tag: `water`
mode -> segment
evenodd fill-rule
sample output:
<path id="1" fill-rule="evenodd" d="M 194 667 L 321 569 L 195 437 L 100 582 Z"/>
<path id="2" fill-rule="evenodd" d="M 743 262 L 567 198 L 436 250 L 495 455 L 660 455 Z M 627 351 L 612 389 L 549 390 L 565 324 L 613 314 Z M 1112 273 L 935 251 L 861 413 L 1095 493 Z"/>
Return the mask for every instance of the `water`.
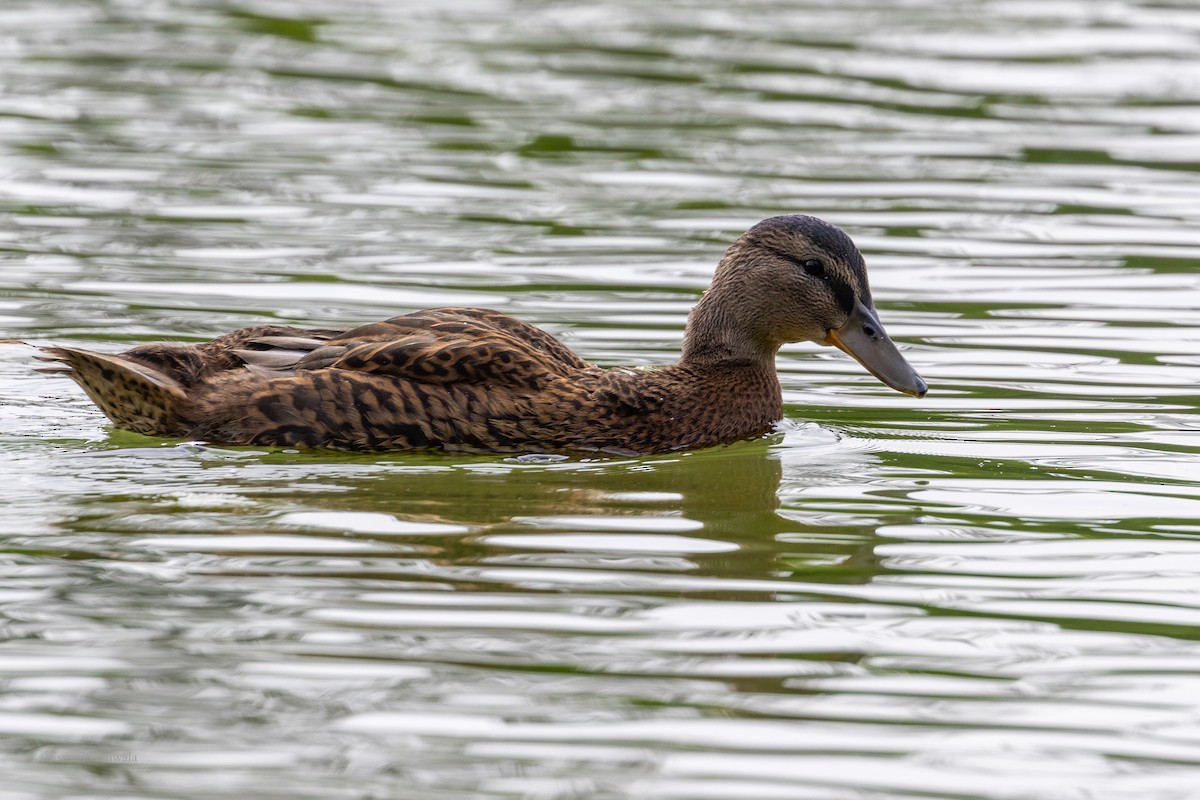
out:
<path id="1" fill-rule="evenodd" d="M 438 3 L 11 0 L 0 13 L 0 337 L 117 349 L 152 339 L 198 340 L 259 321 L 342 326 L 441 303 L 497 306 L 547 328 L 602 365 L 673 361 L 686 317 L 724 246 L 753 222 L 776 213 L 810 212 L 847 228 L 866 252 L 881 317 L 933 390 L 920 401 L 888 391 L 841 354 L 806 344 L 786 347 L 779 360 L 789 420 L 768 440 L 670 457 L 580 460 L 307 454 L 162 441 L 111 430 L 73 384 L 31 372 L 31 349 L 0 345 L 0 745 L 3 797 L 532 799 L 1200 798 L 1200 397 L 1200 180 L 1200 9 L 1190 2 L 958 1 L 566 3 L 466 0 Z"/>

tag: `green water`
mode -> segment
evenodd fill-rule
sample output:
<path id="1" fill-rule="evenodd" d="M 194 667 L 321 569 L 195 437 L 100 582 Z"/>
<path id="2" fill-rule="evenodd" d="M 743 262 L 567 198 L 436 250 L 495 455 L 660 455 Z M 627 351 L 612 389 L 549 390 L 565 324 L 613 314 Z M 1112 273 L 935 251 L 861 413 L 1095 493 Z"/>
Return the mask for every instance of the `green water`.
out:
<path id="1" fill-rule="evenodd" d="M 842 354 L 812 345 L 787 346 L 778 358 L 788 420 L 766 440 L 670 457 L 553 462 L 496 457 L 356 456 L 213 447 L 115 432 L 72 383 L 33 372 L 31 347 L 0 347 L 0 798 L 398 798 L 421 800 L 819 800 L 933 798 L 1178 800 L 1200 796 L 1200 317 L 1200 8 L 1191 2 L 953 1 L 570 3 L 452 0 L 432 6 L 376 0 L 12 0 L 0 7 L 0 338 L 118 350 L 140 341 L 203 339 L 261 321 L 341 327 L 434 305 L 490 305 L 543 326 L 601 365 L 668 363 L 676 358 L 686 318 L 726 244 L 760 218 L 803 211 L 844 226 L 866 253 L 880 317 L 932 388 L 922 401 L 888 391 Z"/>

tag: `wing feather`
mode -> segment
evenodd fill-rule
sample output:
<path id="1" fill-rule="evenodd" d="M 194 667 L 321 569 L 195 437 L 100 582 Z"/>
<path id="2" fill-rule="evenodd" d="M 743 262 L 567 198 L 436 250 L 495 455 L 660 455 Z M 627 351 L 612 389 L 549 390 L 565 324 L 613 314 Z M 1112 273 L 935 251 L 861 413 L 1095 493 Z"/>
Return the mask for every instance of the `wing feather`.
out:
<path id="1" fill-rule="evenodd" d="M 330 339 L 295 362 L 295 372 L 329 368 L 369 373 L 429 384 L 493 384 L 538 391 L 548 381 L 592 366 L 547 333 L 502 313 L 488 310 L 448 308 L 428 310 L 366 325 Z"/>

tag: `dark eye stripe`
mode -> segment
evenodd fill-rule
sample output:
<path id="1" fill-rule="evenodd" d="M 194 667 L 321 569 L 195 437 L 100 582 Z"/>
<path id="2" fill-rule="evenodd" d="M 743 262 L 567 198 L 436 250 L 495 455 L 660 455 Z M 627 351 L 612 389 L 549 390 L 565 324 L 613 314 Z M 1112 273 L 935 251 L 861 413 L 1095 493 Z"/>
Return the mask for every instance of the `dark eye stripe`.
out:
<path id="1" fill-rule="evenodd" d="M 826 276 L 826 280 L 835 297 L 836 300 L 844 312 L 849 313 L 854 309 L 855 303 L 855 296 L 854 291 L 849 285 L 839 278 L 834 276 Z"/>
<path id="2" fill-rule="evenodd" d="M 816 261 L 820 268 L 820 273 L 815 273 L 826 282 L 833 294 L 838 304 L 845 312 L 849 313 L 853 310 L 855 303 L 855 297 L 853 289 L 839 277 L 826 273 L 820 262 L 813 259 L 802 259 L 780 250 L 772 250 L 774 254 L 800 268 L 809 274 L 814 274 L 806 264 Z"/>

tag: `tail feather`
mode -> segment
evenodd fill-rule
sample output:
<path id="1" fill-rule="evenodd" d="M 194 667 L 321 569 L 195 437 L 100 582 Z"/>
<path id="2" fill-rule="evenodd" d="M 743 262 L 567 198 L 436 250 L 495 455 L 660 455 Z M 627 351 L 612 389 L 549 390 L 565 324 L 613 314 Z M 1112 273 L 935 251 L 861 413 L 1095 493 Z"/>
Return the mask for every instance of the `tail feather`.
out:
<path id="1" fill-rule="evenodd" d="M 184 435 L 179 417 L 179 406 L 186 398 L 186 391 L 176 380 L 145 365 L 123 357 L 67 347 L 48 347 L 42 349 L 40 360 L 56 363 L 51 367 L 42 367 L 39 371 L 55 374 L 66 374 L 78 383 L 109 419 L 120 428 L 151 435 Z"/>

